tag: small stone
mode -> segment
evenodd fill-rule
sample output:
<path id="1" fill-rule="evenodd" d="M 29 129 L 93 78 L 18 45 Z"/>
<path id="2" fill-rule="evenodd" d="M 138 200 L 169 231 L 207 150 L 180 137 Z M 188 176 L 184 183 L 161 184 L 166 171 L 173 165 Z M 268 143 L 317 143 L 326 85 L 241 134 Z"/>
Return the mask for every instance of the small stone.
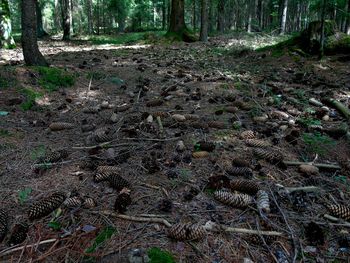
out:
<path id="1" fill-rule="evenodd" d="M 303 164 L 299 166 L 299 169 L 300 173 L 301 173 L 308 176 L 314 175 L 318 175 L 319 173 L 319 169 L 315 166 L 307 164 Z"/>
<path id="2" fill-rule="evenodd" d="M 101 104 L 101 108 L 105 109 L 109 108 L 109 102 L 107 101 L 103 101 Z"/>
<path id="3" fill-rule="evenodd" d="M 186 117 L 183 115 L 179 114 L 176 114 L 172 115 L 172 118 L 176 120 L 177 121 L 182 122 L 186 121 Z"/>
<path id="4" fill-rule="evenodd" d="M 118 115 L 115 113 L 113 113 L 110 118 L 110 121 L 114 123 L 118 122 Z"/>
<path id="5" fill-rule="evenodd" d="M 178 141 L 176 146 L 176 150 L 179 152 L 183 152 L 186 148 L 184 143 L 181 139 L 181 141 Z"/>
<path id="6" fill-rule="evenodd" d="M 266 115 L 262 115 L 264 116 L 259 116 L 253 117 L 253 121 L 256 122 L 266 122 L 268 118 L 268 116 Z"/>
<path id="7" fill-rule="evenodd" d="M 324 115 L 322 118 L 323 121 L 329 121 L 330 119 L 329 115 Z"/>
<path id="8" fill-rule="evenodd" d="M 282 125 L 278 128 L 280 128 L 280 130 L 284 131 L 288 129 L 288 126 L 286 125 Z"/>

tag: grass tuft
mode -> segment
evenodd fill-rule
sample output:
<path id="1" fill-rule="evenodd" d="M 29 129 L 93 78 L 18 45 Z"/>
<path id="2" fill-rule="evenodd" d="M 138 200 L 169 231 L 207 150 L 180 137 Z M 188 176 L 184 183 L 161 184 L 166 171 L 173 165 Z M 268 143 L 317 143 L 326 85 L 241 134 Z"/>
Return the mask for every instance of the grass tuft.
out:
<path id="1" fill-rule="evenodd" d="M 150 259 L 150 263 L 175 263 L 174 257 L 173 256 L 170 252 L 162 250 L 161 249 L 157 247 L 154 247 L 148 250 L 148 255 Z"/>

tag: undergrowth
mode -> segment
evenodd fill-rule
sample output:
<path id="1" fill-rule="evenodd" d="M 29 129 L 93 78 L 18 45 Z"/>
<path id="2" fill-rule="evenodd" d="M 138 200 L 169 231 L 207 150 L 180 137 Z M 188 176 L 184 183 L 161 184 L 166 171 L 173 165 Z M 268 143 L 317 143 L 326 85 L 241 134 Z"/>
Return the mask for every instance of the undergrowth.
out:
<path id="1" fill-rule="evenodd" d="M 73 86 L 75 82 L 75 78 L 74 75 L 63 70 L 58 68 L 46 67 L 34 67 L 35 70 L 39 73 L 40 77 L 38 81 L 41 86 L 45 89 L 51 92 L 51 91 L 55 91 L 62 87 L 68 87 Z"/>
<path id="2" fill-rule="evenodd" d="M 35 100 L 38 98 L 40 98 L 44 95 L 43 94 L 42 92 L 38 92 L 30 88 L 24 88 L 20 90 L 20 93 L 24 95 L 26 99 L 25 100 L 20 106 L 22 110 L 26 111 L 31 109 L 33 108 L 35 104 Z"/>
<path id="3" fill-rule="evenodd" d="M 335 141 L 327 135 L 323 135 L 319 132 L 314 132 L 316 133 L 304 133 L 302 134 L 302 138 L 305 144 L 306 148 L 308 152 L 317 154 L 321 156 L 325 156 L 331 149 L 335 147 Z"/>
<path id="4" fill-rule="evenodd" d="M 175 263 L 174 256 L 173 258 L 172 254 L 167 251 L 161 250 L 161 249 L 157 247 L 154 247 L 148 250 L 148 256 L 150 259 L 150 263 Z"/>

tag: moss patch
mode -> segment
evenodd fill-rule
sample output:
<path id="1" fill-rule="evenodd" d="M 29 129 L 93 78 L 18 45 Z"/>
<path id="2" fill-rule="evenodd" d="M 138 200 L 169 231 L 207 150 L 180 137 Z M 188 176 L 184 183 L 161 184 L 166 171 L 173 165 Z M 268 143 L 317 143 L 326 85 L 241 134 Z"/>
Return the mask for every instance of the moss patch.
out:
<path id="1" fill-rule="evenodd" d="M 43 94 L 42 92 L 38 92 L 30 88 L 24 88 L 20 90 L 20 93 L 24 95 L 26 98 L 25 102 L 24 102 L 19 106 L 23 109 L 22 110 L 26 111 L 32 109 L 35 104 L 35 100 L 43 96 Z"/>
<path id="2" fill-rule="evenodd" d="M 67 72 L 61 69 L 48 67 L 34 67 L 34 69 L 38 72 L 40 76 L 39 80 L 39 84 L 45 89 L 49 91 L 55 91 L 62 87 L 68 87 L 73 86 L 75 82 L 75 78 L 74 75 Z"/>
<path id="3" fill-rule="evenodd" d="M 150 259 L 150 263 L 175 263 L 174 256 L 173 258 L 172 254 L 167 251 L 162 250 L 159 248 L 155 247 L 148 250 L 148 255 Z"/>

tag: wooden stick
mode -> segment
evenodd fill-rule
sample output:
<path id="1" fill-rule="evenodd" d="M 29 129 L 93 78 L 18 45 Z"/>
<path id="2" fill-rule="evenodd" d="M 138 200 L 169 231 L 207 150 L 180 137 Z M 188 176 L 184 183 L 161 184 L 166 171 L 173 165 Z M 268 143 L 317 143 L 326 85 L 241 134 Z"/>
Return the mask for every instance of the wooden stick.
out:
<path id="1" fill-rule="evenodd" d="M 295 161 L 284 161 L 282 162 L 286 165 L 293 166 L 306 165 L 310 164 L 319 168 L 328 169 L 341 169 L 341 167 L 339 165 L 335 164 L 323 164 L 311 163 Z"/>
<path id="2" fill-rule="evenodd" d="M 139 222 L 159 223 L 169 227 L 173 226 L 166 220 L 162 218 L 147 217 L 138 217 L 125 215 L 107 211 L 91 211 L 91 213 L 96 214 L 101 214 L 115 217 L 127 220 Z"/>
<path id="3" fill-rule="evenodd" d="M 285 187 L 284 189 L 289 193 L 295 192 L 296 191 L 313 192 L 317 192 L 321 189 L 319 187 L 313 186 L 307 186 L 305 187 Z"/>
<path id="4" fill-rule="evenodd" d="M 350 112 L 348 108 L 343 104 L 335 99 L 330 98 L 325 100 L 327 103 L 336 109 L 348 120 L 350 119 Z"/>
<path id="5" fill-rule="evenodd" d="M 157 121 L 157 122 L 159 126 L 160 135 L 162 136 L 164 132 L 163 123 L 162 125 L 161 117 L 159 116 L 156 117 Z"/>
<path id="6" fill-rule="evenodd" d="M 19 247 L 13 246 L 15 247 L 10 248 L 0 251 L 0 257 L 2 257 L 4 256 L 12 253 L 23 249 L 28 248 L 36 247 L 38 245 L 46 244 L 55 242 L 59 239 L 48 239 L 50 240 L 45 240 L 35 244 L 21 246 Z"/>
<path id="7" fill-rule="evenodd" d="M 254 234 L 258 235 L 275 236 L 282 236 L 283 234 L 284 233 L 273 231 L 263 231 L 248 229 L 240 228 L 226 227 L 228 226 L 219 225 L 211 221 L 209 221 L 205 224 L 204 228 L 209 231 L 218 231 L 223 230 L 226 232 L 238 233 L 243 234 Z"/>

